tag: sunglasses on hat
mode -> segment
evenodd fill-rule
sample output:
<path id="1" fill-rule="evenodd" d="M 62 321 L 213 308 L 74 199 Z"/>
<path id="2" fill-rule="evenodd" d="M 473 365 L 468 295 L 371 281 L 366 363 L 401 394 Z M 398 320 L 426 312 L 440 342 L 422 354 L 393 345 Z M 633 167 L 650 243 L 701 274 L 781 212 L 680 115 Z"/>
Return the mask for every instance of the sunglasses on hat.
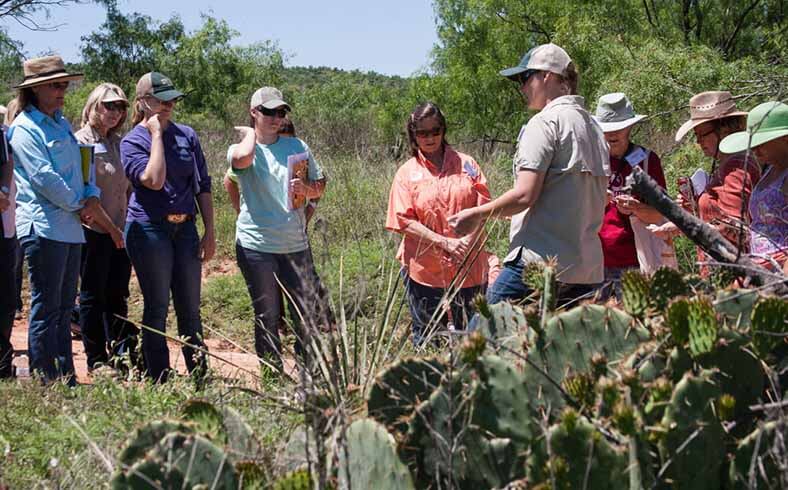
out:
<path id="1" fill-rule="evenodd" d="M 289 111 L 284 108 L 268 109 L 261 105 L 256 107 L 256 110 L 263 114 L 264 116 L 281 118 L 285 118 Z"/>

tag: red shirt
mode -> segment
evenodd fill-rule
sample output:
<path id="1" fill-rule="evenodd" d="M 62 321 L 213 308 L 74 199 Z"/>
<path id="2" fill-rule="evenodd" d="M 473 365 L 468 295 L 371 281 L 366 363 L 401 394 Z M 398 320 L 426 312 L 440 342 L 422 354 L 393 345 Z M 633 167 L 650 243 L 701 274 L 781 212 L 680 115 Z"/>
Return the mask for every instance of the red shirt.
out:
<path id="1" fill-rule="evenodd" d="M 474 207 L 488 202 L 490 197 L 486 179 L 476 161 L 469 156 L 455 151 L 447 146 L 445 150 L 443 168 L 439 170 L 421 155 L 410 159 L 401 166 L 394 179 L 390 194 L 386 225 L 387 230 L 402 233 L 410 221 L 417 221 L 438 234 L 447 237 L 458 238 L 447 222 L 448 217 L 464 209 Z M 446 288 L 458 272 L 460 264 L 441 248 L 404 234 L 397 256 L 414 281 L 431 287 Z M 488 270 L 488 256 L 483 250 L 474 262 L 465 266 L 470 268 L 461 288 L 485 284 Z M 474 251 L 470 257 L 477 256 Z"/>
<path id="2" fill-rule="evenodd" d="M 602 227 L 599 233 L 603 250 L 605 267 L 638 267 L 638 262 L 634 236 L 630 223 L 629 216 L 619 212 L 614 202 L 612 201 L 606 205 Z M 608 190 L 615 196 L 621 194 L 626 183 L 626 179 L 632 171 L 632 164 L 625 158 L 634 156 L 640 150 L 648 151 L 648 174 L 663 188 L 667 187 L 660 159 L 657 154 L 635 145 L 631 145 L 624 160 L 610 156 L 610 166 L 611 174 L 608 186 Z M 637 165 L 645 170 L 643 160 Z"/>

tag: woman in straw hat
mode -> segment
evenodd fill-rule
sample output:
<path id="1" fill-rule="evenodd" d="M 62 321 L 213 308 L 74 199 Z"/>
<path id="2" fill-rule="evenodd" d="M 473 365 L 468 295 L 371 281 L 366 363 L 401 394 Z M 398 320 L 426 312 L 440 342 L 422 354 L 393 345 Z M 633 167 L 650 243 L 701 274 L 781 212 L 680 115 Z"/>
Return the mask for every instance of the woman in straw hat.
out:
<path id="1" fill-rule="evenodd" d="M 610 199 L 606 206 L 604 220 L 599 234 L 604 254 L 606 290 L 610 293 L 614 292 L 619 301 L 621 297 L 621 276 L 624 271 L 640 268 L 635 237 L 631 220 L 633 216 L 643 224 L 661 223 L 664 219 L 656 210 L 640 201 L 628 191 L 626 180 L 634 167 L 639 167 L 648 173 L 664 189 L 666 184 L 660 158 L 655 152 L 634 144 L 629 139 L 634 126 L 647 116 L 636 114 L 631 103 L 624 93 L 610 93 L 600 97 L 594 118 L 601 126 L 610 151 L 610 168 L 611 174 L 608 186 L 608 195 Z"/>
<path id="2" fill-rule="evenodd" d="M 182 349 L 188 371 L 198 376 L 205 373 L 206 357 L 192 347 L 204 348 L 200 310 L 201 278 L 201 261 L 209 261 L 215 252 L 215 236 L 210 176 L 197 134 L 191 127 L 173 122 L 172 117 L 176 102 L 184 96 L 164 74 L 151 72 L 142 76 L 137 84 L 132 119 L 134 126 L 121 142 L 121 160 L 132 187 L 128 208 L 125 235 L 127 251 L 136 272 L 144 301 L 143 325 L 165 333 L 171 291 L 177 320 L 178 334 L 188 342 Z M 157 382 L 165 382 L 170 374 L 169 350 L 164 335 L 145 329 L 142 335 L 142 350 L 147 375 Z M 204 236 L 200 239 L 195 222 L 198 206 L 204 226 Z"/>
<path id="3" fill-rule="evenodd" d="M 739 230 L 746 230 L 746 224 L 749 220 L 747 204 L 752 188 L 760 177 L 760 166 L 754 158 L 747 158 L 746 152 L 725 153 L 720 147 L 720 143 L 727 135 L 744 130 L 747 112 L 737 110 L 735 102 L 730 92 L 724 91 L 710 91 L 695 95 L 689 100 L 690 119 L 683 124 L 676 133 L 675 139 L 678 143 L 692 130 L 695 135 L 696 141 L 706 157 L 712 158 L 712 171 L 705 189 L 697 198 L 697 203 L 688 202 L 687 196 L 679 196 L 679 203 L 687 208 L 696 207 L 698 215 L 702 220 L 715 225 L 725 238 L 735 245 L 747 249 L 749 238 L 746 234 L 740 234 Z M 680 234 L 674 224 L 669 223 L 654 230 L 662 236 Z"/>
<path id="4" fill-rule="evenodd" d="M 752 191 L 749 202 L 751 250 L 752 254 L 763 259 L 765 264 L 782 264 L 782 272 L 788 274 L 788 205 L 788 105 L 774 101 L 761 104 L 752 109 L 747 117 L 747 130 L 728 135 L 720 144 L 721 151 L 734 154 L 744 152 L 751 148 L 760 162 L 769 166 L 761 179 Z"/>
<path id="5" fill-rule="evenodd" d="M 49 56 L 24 62 L 24 81 L 17 86 L 16 102 L 19 112 L 11 118 L 10 139 L 15 165 L 16 182 L 18 187 L 16 229 L 28 263 L 32 299 L 29 320 L 29 354 L 31 371 L 39 374 L 47 381 L 63 377 L 71 384 L 75 383 L 70 330 L 70 316 L 76 294 L 81 248 L 85 240 L 81 221 L 90 222 L 101 214 L 99 189 L 83 177 L 79 145 L 66 118 L 62 114 L 65 93 L 70 81 L 83 78 L 81 74 L 67 72 L 61 57 Z"/>
<path id="6" fill-rule="evenodd" d="M 121 319 L 128 315 L 127 300 L 129 293 L 128 287 L 131 271 L 131 264 L 124 248 L 122 230 L 125 226 L 127 205 L 131 185 L 125 175 L 120 158 L 120 131 L 126 119 L 128 102 L 124 92 L 119 86 L 109 83 L 101 83 L 90 93 L 82 113 L 82 127 L 75 135 L 80 142 L 94 147 L 96 184 L 101 190 L 101 204 L 112 220 L 109 228 L 96 223 L 85 225 L 86 244 L 83 248 L 80 290 L 80 318 L 81 336 L 85 348 L 88 369 L 92 370 L 101 364 L 109 364 L 111 354 L 117 360 L 126 353 L 133 357 L 135 352 L 134 345 L 138 330 L 134 325 Z"/>
<path id="7" fill-rule="evenodd" d="M 521 130 L 513 166 L 515 180 L 513 188 L 491 202 L 460 212 L 449 218 L 449 222 L 460 234 L 472 232 L 486 219 L 511 216 L 510 251 L 504 261 L 505 265 L 493 286 L 487 292 L 489 303 L 495 303 L 507 299 L 522 299 L 532 292 L 522 281 L 522 272 L 526 263 L 556 257 L 558 264 L 558 302 L 564 303 L 589 295 L 602 283 L 604 277 L 603 254 L 598 234 L 602 224 L 609 176 L 609 154 L 602 130 L 592 119 L 584 106 L 584 99 L 577 95 L 578 76 L 572 61 L 566 52 L 554 43 L 534 47 L 522 59 L 519 66 L 504 70 L 500 73 L 518 83 L 530 109 L 538 111 Z"/>

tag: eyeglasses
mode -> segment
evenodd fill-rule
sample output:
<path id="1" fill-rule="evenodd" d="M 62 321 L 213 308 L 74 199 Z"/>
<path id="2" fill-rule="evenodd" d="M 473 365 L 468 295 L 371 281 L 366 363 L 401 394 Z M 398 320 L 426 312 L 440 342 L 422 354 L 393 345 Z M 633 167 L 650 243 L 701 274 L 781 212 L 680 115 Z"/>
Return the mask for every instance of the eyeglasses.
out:
<path id="1" fill-rule="evenodd" d="M 282 118 L 286 118 L 289 111 L 284 108 L 268 109 L 261 105 L 256 107 L 256 110 L 263 114 L 264 116 Z"/>
<path id="2" fill-rule="evenodd" d="M 122 112 L 126 110 L 127 106 L 124 102 L 120 101 L 111 101 L 109 102 L 102 102 L 102 106 L 108 111 Z"/>
<path id="3" fill-rule="evenodd" d="M 419 138 L 423 138 L 439 136 L 444 132 L 444 127 L 438 126 L 433 128 L 429 129 L 414 130 L 415 137 Z"/>
<path id="4" fill-rule="evenodd" d="M 66 90 L 69 86 L 69 82 L 52 82 L 47 85 L 49 85 L 55 89 L 62 90 Z"/>

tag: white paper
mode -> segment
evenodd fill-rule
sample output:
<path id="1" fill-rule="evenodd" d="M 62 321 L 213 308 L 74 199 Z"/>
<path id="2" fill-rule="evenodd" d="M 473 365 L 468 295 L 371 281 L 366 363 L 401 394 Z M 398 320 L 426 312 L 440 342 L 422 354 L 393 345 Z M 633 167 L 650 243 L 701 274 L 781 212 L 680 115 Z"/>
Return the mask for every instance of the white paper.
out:
<path id="1" fill-rule="evenodd" d="M 16 188 L 14 180 L 12 178 L 9 189 L 9 196 L 11 203 L 8 209 L 2 212 L 3 234 L 5 238 L 10 238 L 14 237 L 16 232 L 15 217 L 15 202 Z"/>
<path id="2" fill-rule="evenodd" d="M 640 147 L 636 147 L 636 149 L 625 156 L 625 160 L 630 164 L 630 166 L 634 167 L 641 163 L 646 157 L 648 153 L 644 149 Z"/>
<path id="3" fill-rule="evenodd" d="M 697 196 L 701 195 L 705 190 L 708 184 L 709 176 L 705 170 L 701 169 L 697 169 L 690 178 L 693 188 L 694 194 Z"/>

